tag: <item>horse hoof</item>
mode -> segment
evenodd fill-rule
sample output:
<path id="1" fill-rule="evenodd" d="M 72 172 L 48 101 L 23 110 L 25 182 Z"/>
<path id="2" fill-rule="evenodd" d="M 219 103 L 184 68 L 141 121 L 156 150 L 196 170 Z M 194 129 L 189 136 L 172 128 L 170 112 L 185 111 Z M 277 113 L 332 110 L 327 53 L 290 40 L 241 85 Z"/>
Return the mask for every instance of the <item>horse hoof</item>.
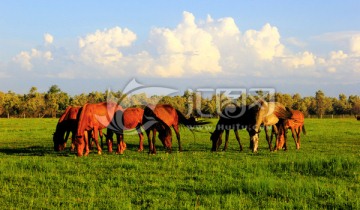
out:
<path id="1" fill-rule="evenodd" d="M 98 151 L 98 155 L 101 155 L 103 153 L 100 151 Z"/>

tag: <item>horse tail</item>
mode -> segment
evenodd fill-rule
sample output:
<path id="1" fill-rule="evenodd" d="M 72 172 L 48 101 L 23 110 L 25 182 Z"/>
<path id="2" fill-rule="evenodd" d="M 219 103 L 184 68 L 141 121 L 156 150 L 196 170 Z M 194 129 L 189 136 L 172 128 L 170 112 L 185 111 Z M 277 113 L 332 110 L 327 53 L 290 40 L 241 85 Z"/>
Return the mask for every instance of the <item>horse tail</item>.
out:
<path id="1" fill-rule="evenodd" d="M 303 134 L 306 135 L 306 131 L 305 126 L 303 123 L 302 128 Z"/>
<path id="2" fill-rule="evenodd" d="M 178 116 L 178 120 L 179 124 L 183 125 L 187 127 L 191 130 L 195 129 L 194 128 L 194 127 L 202 125 L 208 124 L 211 122 L 204 121 L 200 120 L 202 121 L 196 121 L 194 117 L 186 118 L 179 110 L 175 109 Z"/>

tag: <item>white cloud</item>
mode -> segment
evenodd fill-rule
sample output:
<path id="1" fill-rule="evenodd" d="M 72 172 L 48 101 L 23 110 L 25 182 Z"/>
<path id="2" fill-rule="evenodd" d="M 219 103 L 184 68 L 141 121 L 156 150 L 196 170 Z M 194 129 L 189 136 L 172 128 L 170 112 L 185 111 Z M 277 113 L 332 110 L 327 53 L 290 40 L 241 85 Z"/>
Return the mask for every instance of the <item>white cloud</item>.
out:
<path id="1" fill-rule="evenodd" d="M 44 35 L 44 40 L 45 44 L 52 44 L 54 40 L 54 38 L 51 34 L 47 33 L 45 34 Z"/>
<path id="2" fill-rule="evenodd" d="M 350 43 L 350 51 L 356 55 L 360 55 L 360 35 L 356 35 L 352 37 L 351 36 Z"/>
<path id="3" fill-rule="evenodd" d="M 296 54 L 289 57 L 285 57 L 281 59 L 282 63 L 288 68 L 298 69 L 299 68 L 306 67 L 310 67 L 315 65 L 316 60 L 316 56 L 311 53 L 307 51 L 304 51 L 306 52 Z"/>
<path id="4" fill-rule="evenodd" d="M 117 65 L 115 64 L 120 61 L 123 56 L 122 51 L 121 53 L 120 48 L 129 47 L 136 39 L 136 34 L 127 28 L 123 29 L 119 27 L 115 27 L 103 31 L 97 30 L 94 34 L 89 34 L 85 37 L 79 39 L 79 47 L 81 51 L 80 56 L 83 61 L 87 64 L 99 64 L 105 67 Z"/>
<path id="5" fill-rule="evenodd" d="M 29 52 L 23 51 L 21 52 L 13 58 L 13 62 L 17 63 L 24 69 L 29 71 L 30 70 L 33 68 L 33 63 L 34 61 L 41 62 L 47 62 L 53 60 L 52 54 L 51 51 L 41 51 L 34 48 Z"/>
<path id="6" fill-rule="evenodd" d="M 260 31 L 253 30 L 249 30 L 245 32 L 244 37 L 244 41 L 247 48 L 255 52 L 261 60 L 265 60 L 272 61 L 274 57 L 281 56 L 283 55 L 284 47 L 284 45 L 280 43 L 280 33 L 279 33 L 277 28 L 276 27 L 272 27 L 271 25 L 267 23 L 263 27 Z"/>
<path id="7" fill-rule="evenodd" d="M 176 77 L 192 75 L 202 73 L 206 73 L 215 74 L 221 71 L 221 66 L 219 65 L 220 53 L 216 45 L 214 44 L 212 35 L 196 24 L 194 15 L 188 12 L 183 12 L 183 20 L 175 29 L 163 28 L 154 28 L 150 33 L 149 41 L 150 47 L 149 51 L 157 52 L 152 55 L 152 67 L 150 67 L 147 63 L 145 68 L 140 68 L 139 72 L 149 75 L 153 75 L 154 73 L 158 76 L 165 77 Z"/>

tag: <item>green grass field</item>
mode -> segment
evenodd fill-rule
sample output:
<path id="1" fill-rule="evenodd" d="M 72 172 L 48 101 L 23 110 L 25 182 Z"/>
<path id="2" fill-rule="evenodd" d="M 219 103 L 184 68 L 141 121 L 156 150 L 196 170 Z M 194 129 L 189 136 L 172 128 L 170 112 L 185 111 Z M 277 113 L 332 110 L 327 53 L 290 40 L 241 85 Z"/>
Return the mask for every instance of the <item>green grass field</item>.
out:
<path id="1" fill-rule="evenodd" d="M 192 133 L 185 128 L 181 130 L 183 153 L 177 152 L 177 140 L 173 140 L 173 154 L 166 154 L 158 140 L 158 155 L 148 155 L 147 151 L 137 153 L 138 139 L 137 135 L 124 135 L 128 148 L 123 155 L 109 154 L 105 152 L 98 156 L 95 150 L 87 157 L 77 157 L 67 150 L 59 153 L 53 151 L 52 136 L 58 119 L 0 119 L 0 206 L 4 209 L 179 209 L 295 209 L 360 209 L 360 122 L 353 119 L 306 119 L 307 136 L 302 136 L 302 149 L 296 152 L 292 136 L 288 135 L 289 151 L 269 152 L 263 131 L 260 135 L 259 152 L 254 155 L 248 148 L 250 140 L 246 131 L 239 131 L 245 151 L 239 152 L 234 134 L 230 133 L 229 148 L 227 152 L 212 153 L 208 132 L 195 132 L 195 139 Z M 146 151 L 148 145 L 146 139 L 145 144 Z"/>

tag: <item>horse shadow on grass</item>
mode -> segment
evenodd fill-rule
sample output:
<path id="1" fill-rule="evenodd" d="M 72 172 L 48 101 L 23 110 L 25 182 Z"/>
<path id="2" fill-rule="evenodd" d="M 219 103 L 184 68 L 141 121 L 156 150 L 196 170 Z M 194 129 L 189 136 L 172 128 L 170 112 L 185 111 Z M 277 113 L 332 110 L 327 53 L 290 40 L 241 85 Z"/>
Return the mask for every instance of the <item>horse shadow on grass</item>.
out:
<path id="1" fill-rule="evenodd" d="M 48 154 L 52 154 L 54 153 L 49 147 L 37 146 L 28 146 L 30 147 L 16 148 L 0 148 L 0 153 L 2 153 L 7 155 L 24 156 L 44 156 Z"/>

